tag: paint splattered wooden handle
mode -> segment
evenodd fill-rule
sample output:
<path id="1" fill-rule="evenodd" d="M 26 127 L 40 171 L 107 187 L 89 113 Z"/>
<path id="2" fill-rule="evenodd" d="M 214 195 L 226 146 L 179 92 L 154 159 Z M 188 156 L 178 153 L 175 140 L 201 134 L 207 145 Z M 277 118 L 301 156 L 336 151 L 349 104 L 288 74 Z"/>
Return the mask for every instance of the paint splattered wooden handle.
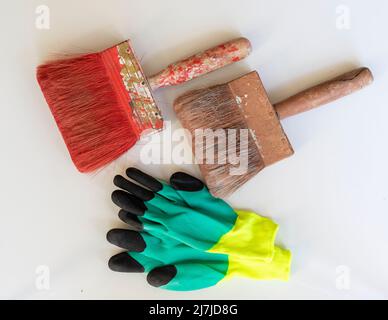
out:
<path id="1" fill-rule="evenodd" d="M 179 62 L 171 64 L 167 68 L 156 74 L 148 78 L 149 83 L 152 89 L 155 89 L 167 86 L 171 86 L 183 83 L 216 70 L 232 63 L 239 61 L 249 55 L 251 49 L 251 45 L 248 39 L 244 38 L 238 38 L 222 44 L 192 56 Z"/>
<path id="2" fill-rule="evenodd" d="M 282 119 L 301 113 L 323 105 L 348 95 L 365 87 L 373 82 L 373 76 L 371 72 L 368 68 L 363 67 L 346 73 L 333 79 L 308 89 L 301 92 L 285 100 L 274 105 L 279 118 Z"/>

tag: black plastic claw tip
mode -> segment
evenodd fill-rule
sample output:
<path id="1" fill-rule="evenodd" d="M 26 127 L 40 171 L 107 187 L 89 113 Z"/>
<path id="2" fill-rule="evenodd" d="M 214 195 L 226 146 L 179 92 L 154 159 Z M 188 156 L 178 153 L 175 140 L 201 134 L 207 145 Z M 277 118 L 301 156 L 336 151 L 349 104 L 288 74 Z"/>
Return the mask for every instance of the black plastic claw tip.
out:
<path id="1" fill-rule="evenodd" d="M 133 195 L 121 190 L 114 190 L 111 196 L 112 201 L 118 206 L 126 211 L 136 215 L 143 215 L 147 208 L 146 207 L 143 201 Z"/>
<path id="2" fill-rule="evenodd" d="M 119 272 L 136 273 L 141 273 L 145 271 L 143 266 L 133 258 L 127 253 L 123 252 L 121 253 L 111 257 L 108 263 L 109 268 L 113 271 Z"/>
<path id="3" fill-rule="evenodd" d="M 172 175 L 170 179 L 170 183 L 173 187 L 174 189 L 193 192 L 202 190 L 204 186 L 204 183 L 198 179 L 188 174 L 181 172 L 177 172 Z"/>
<path id="4" fill-rule="evenodd" d="M 130 178 L 136 181 L 146 187 L 150 189 L 151 191 L 156 192 L 160 191 L 163 187 L 163 186 L 158 180 L 153 177 L 152 177 L 138 169 L 131 167 L 126 170 L 126 175 Z"/>
<path id="5" fill-rule="evenodd" d="M 116 175 L 113 181 L 114 185 L 122 189 L 127 191 L 131 194 L 135 196 L 144 201 L 148 201 L 154 198 L 154 194 L 153 192 L 138 185 L 126 179 L 120 175 Z"/>
<path id="6" fill-rule="evenodd" d="M 151 285 L 155 287 L 159 287 L 167 284 L 176 276 L 177 272 L 177 271 L 176 267 L 172 265 L 168 265 L 168 266 L 159 267 L 152 270 L 147 276 L 147 282 Z"/>
<path id="7" fill-rule="evenodd" d="M 124 249 L 135 252 L 143 252 L 146 247 L 146 244 L 140 233 L 135 231 L 120 229 L 111 229 L 107 234 L 107 240 L 112 244 Z"/>
<path id="8" fill-rule="evenodd" d="M 131 230 L 140 232 L 144 230 L 143 225 L 141 221 L 139 220 L 137 216 L 130 213 L 124 210 L 120 210 L 118 215 L 121 220 L 128 225 Z"/>

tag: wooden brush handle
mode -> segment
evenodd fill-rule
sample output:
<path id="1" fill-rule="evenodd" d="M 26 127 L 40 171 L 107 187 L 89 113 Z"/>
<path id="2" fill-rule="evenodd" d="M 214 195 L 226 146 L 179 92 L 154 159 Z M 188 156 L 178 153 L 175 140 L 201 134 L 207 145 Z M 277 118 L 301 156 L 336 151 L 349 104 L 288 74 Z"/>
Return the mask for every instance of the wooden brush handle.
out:
<path id="1" fill-rule="evenodd" d="M 225 43 L 224 43 L 200 53 L 194 55 L 188 58 L 170 65 L 165 69 L 147 79 L 152 89 L 155 89 L 167 86 L 171 86 L 183 83 L 216 70 L 232 63 L 239 61 L 248 56 L 251 51 L 251 43 L 245 38 L 238 38 Z"/>
<path id="2" fill-rule="evenodd" d="M 274 105 L 275 109 L 277 112 L 279 119 L 283 119 L 315 108 L 323 105 L 348 95 L 367 86 L 373 82 L 373 76 L 371 72 L 368 68 L 363 67 L 346 73 L 331 80 L 318 85 L 303 91 L 285 100 Z"/>

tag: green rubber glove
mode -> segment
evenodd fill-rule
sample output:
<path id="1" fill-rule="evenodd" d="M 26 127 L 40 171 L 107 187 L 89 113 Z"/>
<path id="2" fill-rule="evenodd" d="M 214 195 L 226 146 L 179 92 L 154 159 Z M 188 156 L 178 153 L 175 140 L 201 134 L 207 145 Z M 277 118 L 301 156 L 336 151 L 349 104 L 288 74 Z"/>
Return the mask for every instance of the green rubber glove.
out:
<path id="1" fill-rule="evenodd" d="M 120 217 L 124 220 L 131 220 L 133 216 L 137 216 L 142 230 L 152 233 L 156 232 L 163 238 L 172 238 L 197 250 L 230 255 L 236 258 L 246 259 L 250 257 L 271 262 L 274 254 L 274 241 L 278 227 L 275 223 L 268 219 L 251 212 L 234 210 L 223 200 L 212 196 L 205 185 L 199 180 L 189 175 L 179 172 L 172 175 L 170 179 L 170 185 L 164 182 L 159 181 L 135 168 L 129 168 L 126 172 L 127 176 L 143 186 L 136 184 L 120 176 L 116 176 L 114 180 L 115 185 L 124 190 L 117 190 L 112 193 L 112 201 L 121 208 Z"/>
<path id="2" fill-rule="evenodd" d="M 109 262 L 109 266 L 112 270 L 120 272 L 148 272 L 147 280 L 150 285 L 164 289 L 178 291 L 186 291 L 202 289 L 213 286 L 221 282 L 237 276 L 260 280 L 287 280 L 289 275 L 291 256 L 288 251 L 275 247 L 272 261 L 269 262 L 261 259 L 245 258 L 237 258 L 230 255 L 204 252 L 193 248 L 156 232 L 152 235 L 145 231 L 139 232 L 129 230 L 113 229 L 107 233 L 107 239 L 111 243 L 127 250 L 112 257 Z M 131 222 L 130 227 L 135 226 Z"/>

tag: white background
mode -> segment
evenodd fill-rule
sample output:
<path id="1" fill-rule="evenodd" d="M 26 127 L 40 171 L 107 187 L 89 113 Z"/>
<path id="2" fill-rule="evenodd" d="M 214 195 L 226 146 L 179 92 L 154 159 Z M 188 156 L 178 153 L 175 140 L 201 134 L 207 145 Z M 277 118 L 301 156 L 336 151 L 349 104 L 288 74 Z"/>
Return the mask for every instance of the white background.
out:
<path id="1" fill-rule="evenodd" d="M 8 0 L 1 3 L 0 29 L 2 42 L 0 83 L 1 93 L 0 141 L 1 145 L 0 175 L 0 298 L 42 298 L 199 299 L 297 299 L 388 298 L 388 193 L 387 108 L 388 94 L 387 53 L 388 5 L 386 1 L 295 0 L 291 1 L 165 0 L 34 1 Z M 239 35 L 249 37 L 255 49 L 247 60 L 177 88 L 161 89 L 156 95 L 166 119 L 179 126 L 171 108 L 173 99 L 189 89 L 225 82 L 252 70 L 258 70 L 273 102 L 352 68 L 365 65 L 373 70 L 375 77 L 373 86 L 326 107 L 283 121 L 284 127 L 296 151 L 295 156 L 265 170 L 228 199 L 234 207 L 253 209 L 272 218 L 280 224 L 278 242 L 293 251 L 292 275 L 290 282 L 259 282 L 237 279 L 207 290 L 185 293 L 166 292 L 146 285 L 145 276 L 113 273 L 107 267 L 108 257 L 120 251 L 106 242 L 105 235 L 109 228 L 123 226 L 116 217 L 118 209 L 110 202 L 113 174 L 122 173 L 128 165 L 136 165 L 162 178 L 168 178 L 180 165 L 140 165 L 138 161 L 141 143 L 118 161 L 96 174 L 82 175 L 73 167 L 66 149 L 35 79 L 35 69 L 38 64 L 64 53 L 82 53 L 98 51 L 130 37 L 147 74 L 152 74 L 171 62 Z M 50 30 L 40 30 L 35 27 L 36 7 L 43 4 L 50 8 Z M 40 266 L 48 266 L 50 273 L 50 290 L 37 290 L 36 283 Z M 346 5 L 350 12 L 350 29 L 338 29 L 339 5 Z M 188 165 L 183 170 L 199 175 L 197 167 Z M 349 288 L 340 287 L 344 276 L 349 276 Z"/>

